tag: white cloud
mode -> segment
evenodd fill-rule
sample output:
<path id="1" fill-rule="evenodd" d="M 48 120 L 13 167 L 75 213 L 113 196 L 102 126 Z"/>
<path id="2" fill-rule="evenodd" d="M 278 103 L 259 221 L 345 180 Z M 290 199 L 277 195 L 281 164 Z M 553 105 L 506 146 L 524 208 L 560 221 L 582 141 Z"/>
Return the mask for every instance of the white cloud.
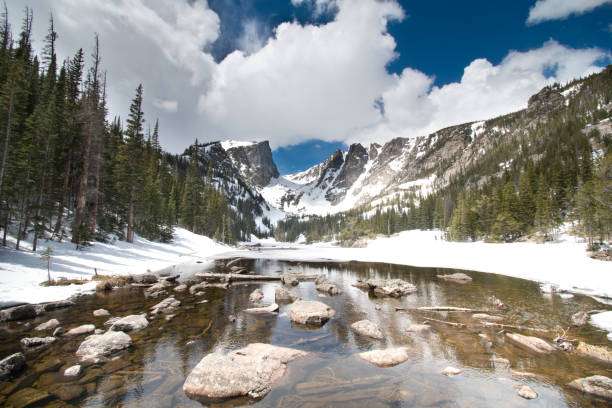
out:
<path id="1" fill-rule="evenodd" d="M 530 9 L 527 24 L 535 24 L 550 20 L 564 19 L 573 14 L 579 15 L 590 11 L 606 3 L 612 3 L 612 0 L 538 0 Z"/>
<path id="2" fill-rule="evenodd" d="M 157 99 L 157 98 L 153 100 L 152 105 L 157 108 L 167 112 L 177 112 L 178 108 L 178 101 L 174 100 L 167 100 Z"/>

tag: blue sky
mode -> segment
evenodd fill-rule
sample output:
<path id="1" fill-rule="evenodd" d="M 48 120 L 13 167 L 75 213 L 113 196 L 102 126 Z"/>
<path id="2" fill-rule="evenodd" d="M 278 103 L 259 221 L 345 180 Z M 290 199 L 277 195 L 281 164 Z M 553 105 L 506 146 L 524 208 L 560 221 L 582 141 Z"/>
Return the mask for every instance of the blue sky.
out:
<path id="1" fill-rule="evenodd" d="M 303 170 L 327 158 L 337 148 L 345 149 L 352 143 L 384 143 L 396 137 L 417 137 L 450 125 L 494 117 L 525 107 L 528 97 L 546 85 L 594 73 L 612 61 L 612 0 L 414 1 L 390 0 L 47 0 L 7 0 L 12 27 L 19 28 L 25 3 L 32 6 L 34 13 L 33 43 L 39 51 L 46 32 L 49 13 L 53 12 L 59 39 L 57 52 L 61 59 L 71 57 L 79 47 L 89 56 L 95 32 L 99 34 L 103 68 L 107 71 L 109 116 L 126 116 L 137 85 L 144 86 L 144 109 L 147 125 L 159 118 L 161 143 L 169 152 L 180 153 L 197 138 L 201 141 L 225 140 L 270 141 L 281 173 Z"/>

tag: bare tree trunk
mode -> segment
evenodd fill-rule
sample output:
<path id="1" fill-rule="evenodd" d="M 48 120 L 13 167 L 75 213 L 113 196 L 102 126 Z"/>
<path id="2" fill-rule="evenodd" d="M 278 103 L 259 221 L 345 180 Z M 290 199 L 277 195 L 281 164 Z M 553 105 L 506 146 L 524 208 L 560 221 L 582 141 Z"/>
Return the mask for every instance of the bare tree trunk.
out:
<path id="1" fill-rule="evenodd" d="M 72 228 L 72 238 L 71 242 L 78 244 L 80 243 L 80 229 L 86 202 L 87 183 L 89 166 L 89 158 L 92 136 L 92 123 L 91 112 L 88 112 L 88 118 L 87 135 L 83 149 L 82 160 L 83 162 L 79 179 L 79 184 L 75 212 L 75 216 Z M 85 108 L 89 110 L 89 106 Z"/>
<path id="2" fill-rule="evenodd" d="M 94 172 L 95 188 L 95 193 L 92 212 L 92 234 L 95 234 L 96 230 L 97 214 L 98 214 L 99 200 L 100 175 L 100 146 L 96 146 L 96 151 L 94 163 L 95 168 Z"/>
<path id="3" fill-rule="evenodd" d="M 130 199 L 128 215 L 127 236 L 127 242 L 132 243 L 133 243 L 133 234 L 134 212 L 134 205 L 135 191 L 135 187 L 133 184 L 130 189 Z"/>
<path id="4" fill-rule="evenodd" d="M 66 203 L 67 192 L 69 180 L 69 176 L 71 164 L 71 156 L 70 152 L 69 152 L 65 167 L 63 187 L 62 189 L 61 200 L 58 211 L 58 215 L 56 225 L 54 231 L 54 235 L 60 236 L 60 242 L 61 240 L 60 231 L 62 227 L 63 216 Z"/>
<path id="5" fill-rule="evenodd" d="M 10 221 L 9 208 L 7 204 L 7 206 L 5 218 L 5 226 L 4 230 L 3 235 L 2 245 L 5 246 L 7 245 L 7 237 L 8 229 Z"/>

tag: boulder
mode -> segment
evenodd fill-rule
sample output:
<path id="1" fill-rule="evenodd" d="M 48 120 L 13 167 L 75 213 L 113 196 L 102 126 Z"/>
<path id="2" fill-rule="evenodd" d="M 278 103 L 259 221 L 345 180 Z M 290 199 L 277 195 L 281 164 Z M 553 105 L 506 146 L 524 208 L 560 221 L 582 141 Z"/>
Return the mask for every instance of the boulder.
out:
<path id="1" fill-rule="evenodd" d="M 461 283 L 466 283 L 472 281 L 472 278 L 464 273 L 452 273 L 454 274 L 437 275 L 437 278 L 445 280 L 448 280 Z"/>
<path id="2" fill-rule="evenodd" d="M 259 343 L 255 343 L 225 355 L 218 353 L 211 353 L 204 357 L 189 374 L 183 386 L 183 391 L 188 397 L 202 402 L 215 401 L 244 396 L 257 399 L 263 397 L 271 390 L 272 384 L 284 375 L 288 363 L 296 359 L 307 355 L 306 352 L 288 348 Z"/>
<path id="3" fill-rule="evenodd" d="M 293 303 L 291 307 L 290 316 L 291 321 L 297 323 L 305 325 L 315 325 L 320 326 L 326 323 L 335 313 L 335 312 L 332 308 L 321 302 L 315 301 L 306 301 L 300 300 Z"/>
<path id="4" fill-rule="evenodd" d="M 26 362 L 24 354 L 19 352 L 0 360 L 0 381 L 6 380 L 21 371 L 25 366 L 25 362 Z"/>
<path id="5" fill-rule="evenodd" d="M 328 280 L 324 275 L 320 275 L 315 281 L 316 289 L 321 292 L 331 295 L 335 295 L 340 293 L 340 291 L 336 285 Z"/>
<path id="6" fill-rule="evenodd" d="M 163 280 L 157 283 L 156 283 L 145 290 L 144 293 L 146 298 L 155 298 L 166 295 L 167 293 L 165 289 L 171 285 L 171 283 L 165 280 Z"/>
<path id="7" fill-rule="evenodd" d="M 406 332 L 423 333 L 428 331 L 432 328 L 429 325 L 425 324 L 412 324 L 406 328 Z"/>
<path id="8" fill-rule="evenodd" d="M 111 319 L 110 330 L 115 331 L 120 331 L 127 332 L 139 330 L 146 328 L 148 326 L 148 322 L 146 318 L 146 314 L 142 314 L 138 315 L 131 315 L 119 318 Z"/>
<path id="9" fill-rule="evenodd" d="M 612 379 L 608 377 L 600 375 L 595 375 L 589 377 L 577 379 L 568 384 L 570 387 L 585 393 L 609 400 L 612 400 Z"/>
<path id="10" fill-rule="evenodd" d="M 90 335 L 80 345 L 76 353 L 77 357 L 79 357 L 81 362 L 86 362 L 97 363 L 103 361 L 106 356 L 129 347 L 132 341 L 129 335 L 120 331 L 109 331 L 100 335 Z"/>
<path id="11" fill-rule="evenodd" d="M 188 289 L 186 284 L 181 284 L 177 286 L 172 289 L 176 292 L 182 292 Z"/>
<path id="12" fill-rule="evenodd" d="M 278 304 L 275 303 L 265 307 L 260 307 L 245 309 L 244 311 L 245 313 L 256 314 L 266 314 L 273 313 L 277 312 L 279 308 Z"/>
<path id="13" fill-rule="evenodd" d="M 372 364 L 382 367 L 389 367 L 397 365 L 404 362 L 409 359 L 410 356 L 408 347 L 396 347 L 382 350 L 373 350 L 361 353 L 358 354 L 358 357 Z"/>
<path id="14" fill-rule="evenodd" d="M 363 320 L 356 322 L 351 325 L 351 329 L 360 335 L 370 337 L 376 339 L 383 339 L 383 335 L 379 327 L 374 323 L 368 320 Z"/>
<path id="15" fill-rule="evenodd" d="M 608 347 L 591 345 L 580 341 L 578 345 L 575 349 L 576 353 L 585 356 L 589 357 L 594 358 L 612 365 L 612 351 Z"/>
<path id="16" fill-rule="evenodd" d="M 54 329 L 59 326 L 60 322 L 56 319 L 51 319 L 47 321 L 47 322 L 39 324 L 35 329 L 37 331 L 42 331 Z"/>
<path id="17" fill-rule="evenodd" d="M 526 385 L 520 385 L 518 389 L 517 394 L 523 398 L 528 399 L 536 399 L 538 396 L 537 392 L 533 390 L 530 386 Z"/>
<path id="18" fill-rule="evenodd" d="M 275 302 L 278 303 L 292 303 L 299 299 L 299 297 L 291 292 L 285 289 L 280 287 L 276 287 L 275 290 Z"/>
<path id="19" fill-rule="evenodd" d="M 506 338 L 510 340 L 514 343 L 524 348 L 537 353 L 541 354 L 550 353 L 557 349 L 545 341 L 539 338 L 531 336 L 527 336 L 515 333 L 506 333 Z"/>
<path id="20" fill-rule="evenodd" d="M 263 291 L 262 290 L 258 288 L 259 289 L 256 289 L 251 293 L 249 297 L 249 301 L 253 303 L 263 299 L 264 295 Z"/>
<path id="21" fill-rule="evenodd" d="M 65 333 L 64 332 L 64 336 L 75 336 L 93 332 L 95 330 L 95 326 L 92 324 L 85 324 L 69 330 Z"/>
<path id="22" fill-rule="evenodd" d="M 157 304 L 151 307 L 151 314 L 159 314 L 163 313 L 166 314 L 170 314 L 174 312 L 180 306 L 181 302 L 177 300 L 172 296 L 170 296 Z"/>
<path id="23" fill-rule="evenodd" d="M 104 309 L 98 309 L 93 311 L 93 315 L 96 317 L 102 317 L 109 316 L 110 314 L 110 312 L 108 310 Z"/>
<path id="24" fill-rule="evenodd" d="M 0 321 L 10 321 L 23 320 L 33 318 L 38 315 L 37 311 L 33 304 L 26 304 L 12 307 L 6 309 L 0 310 Z"/>
<path id="25" fill-rule="evenodd" d="M 589 319 L 589 315 L 588 313 L 583 311 L 579 311 L 571 316 L 571 318 L 572 326 L 576 327 L 580 327 L 585 326 Z"/>
<path id="26" fill-rule="evenodd" d="M 28 351 L 42 348 L 48 346 L 56 341 L 56 337 L 50 337 L 44 337 L 24 338 L 20 340 L 21 347 L 24 351 Z"/>
<path id="27" fill-rule="evenodd" d="M 499 322 L 504 320 L 504 318 L 503 317 L 491 315 L 483 313 L 476 313 L 472 315 L 472 318 L 479 320 L 482 320 L 494 322 Z"/>
<path id="28" fill-rule="evenodd" d="M 299 280 L 294 276 L 290 275 L 282 275 L 281 278 L 281 282 L 286 285 L 292 286 L 296 286 L 299 284 Z"/>
<path id="29" fill-rule="evenodd" d="M 463 370 L 460 369 L 455 367 L 449 366 L 443 369 L 441 373 L 446 376 L 454 376 L 460 374 Z"/>
<path id="30" fill-rule="evenodd" d="M 410 283 L 400 279 L 370 279 L 363 281 L 359 281 L 355 284 L 353 286 L 370 290 L 373 290 L 374 294 L 379 297 L 399 297 L 416 292 L 417 290 L 416 286 Z"/>
<path id="31" fill-rule="evenodd" d="M 136 275 L 132 276 L 132 279 L 134 283 L 143 284 L 154 284 L 158 282 L 159 280 L 157 276 L 152 274 L 143 274 L 141 275 Z"/>
<path id="32" fill-rule="evenodd" d="M 67 377 L 78 377 L 82 373 L 82 369 L 81 365 L 77 364 L 72 366 L 65 369 L 63 374 Z"/>

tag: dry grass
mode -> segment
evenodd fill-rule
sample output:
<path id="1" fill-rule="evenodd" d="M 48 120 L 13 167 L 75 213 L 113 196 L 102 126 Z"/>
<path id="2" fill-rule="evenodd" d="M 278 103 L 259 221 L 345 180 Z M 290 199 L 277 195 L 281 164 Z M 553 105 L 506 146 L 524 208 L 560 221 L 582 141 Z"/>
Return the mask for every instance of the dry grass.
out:
<path id="1" fill-rule="evenodd" d="M 96 291 L 109 291 L 117 287 L 122 287 L 127 285 L 133 281 L 133 278 L 130 276 L 106 275 L 102 275 L 98 274 L 93 276 L 91 280 L 99 281 L 96 287 Z"/>
<path id="2" fill-rule="evenodd" d="M 81 285 L 82 285 L 88 282 L 88 280 L 84 279 L 75 279 L 59 278 L 55 280 L 41 282 L 41 283 L 38 285 L 47 287 L 50 286 L 67 286 L 72 284 Z"/>

